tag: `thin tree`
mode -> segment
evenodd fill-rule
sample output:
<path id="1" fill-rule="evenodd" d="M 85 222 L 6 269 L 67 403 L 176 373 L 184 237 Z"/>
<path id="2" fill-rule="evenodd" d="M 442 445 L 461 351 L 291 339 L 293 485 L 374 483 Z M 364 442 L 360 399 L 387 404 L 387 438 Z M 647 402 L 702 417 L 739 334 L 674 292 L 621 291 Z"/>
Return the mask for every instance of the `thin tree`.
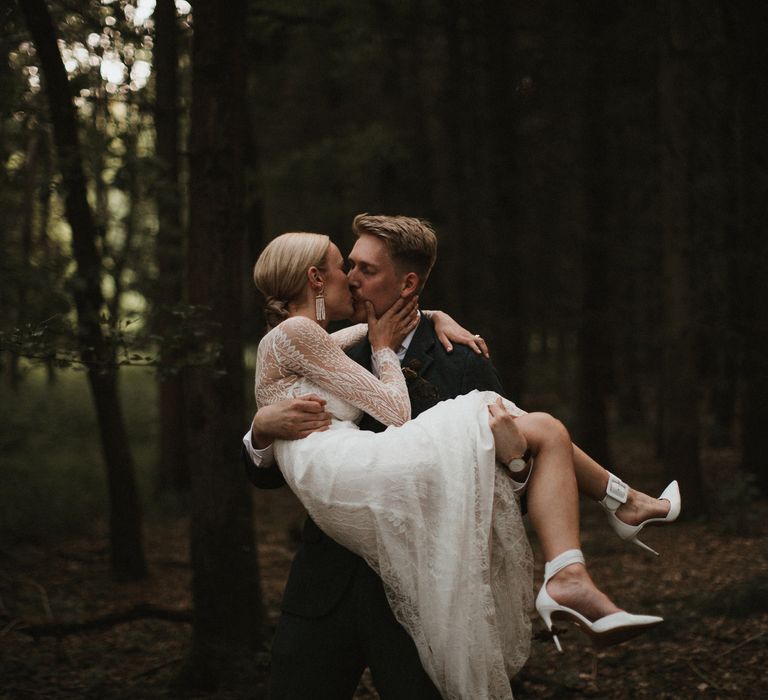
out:
<path id="1" fill-rule="evenodd" d="M 695 313 L 692 299 L 690 194 L 691 141 L 689 112 L 691 108 L 691 95 L 696 77 L 690 69 L 691 33 L 696 20 L 693 5 L 683 0 L 660 0 L 659 61 L 659 102 L 661 190 L 662 270 L 664 312 L 663 325 L 663 384 L 660 393 L 660 409 L 662 413 L 662 458 L 667 473 L 677 477 L 686 496 L 686 511 L 689 516 L 700 513 L 704 507 L 699 448 L 700 432 L 698 377 L 694 319 Z"/>
<path id="2" fill-rule="evenodd" d="M 743 369 L 744 392 L 742 418 L 742 467 L 753 474 L 763 495 L 768 495 L 768 470 L 765 457 L 765 428 L 768 422 L 768 321 L 765 311 L 765 301 L 768 297 L 768 235 L 765 230 L 768 216 L 768 133 L 765 127 L 765 116 L 768 112 L 768 96 L 765 89 L 765 76 L 768 69 L 768 48 L 765 39 L 768 28 L 768 7 L 764 4 L 749 3 L 742 0 L 729 8 L 734 16 L 734 34 L 732 43 L 736 54 L 737 72 L 740 77 L 736 132 L 744 170 L 740 183 L 739 197 L 741 201 L 736 248 L 740 290 L 736 311 L 744 346 Z"/>
<path id="3" fill-rule="evenodd" d="M 484 73 L 485 89 L 481 105 L 485 125 L 480 146 L 484 152 L 486 178 L 483 184 L 488 196 L 486 208 L 491 223 L 487 246 L 479 247 L 475 269 L 490 268 L 491 273 L 481 298 L 490 299 L 499 290 L 511 285 L 514 289 L 514 302 L 501 309 L 492 304 L 482 322 L 484 328 L 494 328 L 494 352 L 499 359 L 499 370 L 506 390 L 514 397 L 520 397 L 525 389 L 525 371 L 530 335 L 528 310 L 530 302 L 527 292 L 529 288 L 525 254 L 530 237 L 522 222 L 520 193 L 524 167 L 521 152 L 520 126 L 529 109 L 524 84 L 525 61 L 518 37 L 518 28 L 522 23 L 519 6 L 500 0 L 485 0 L 478 19 L 483 39 L 481 67 Z M 495 251 L 492 260 L 488 254 L 489 249 Z"/>
<path id="4" fill-rule="evenodd" d="M 28 281 L 30 277 L 33 246 L 33 236 L 35 217 L 35 187 L 40 147 L 40 132 L 33 117 L 27 120 L 28 141 L 26 151 L 24 169 L 23 202 L 21 233 L 20 273 L 18 277 L 17 316 L 17 327 L 22 328 L 28 320 L 26 316 L 27 312 Z M 9 359 L 9 382 L 12 390 L 18 391 L 20 379 L 20 375 L 18 367 L 18 356 L 12 355 Z"/>
<path id="5" fill-rule="evenodd" d="M 156 474 L 156 485 L 159 490 L 183 491 L 189 488 L 189 473 L 184 442 L 184 399 L 182 375 L 178 370 L 179 349 L 174 337 L 175 318 L 171 308 L 183 297 L 183 241 L 180 208 L 179 177 L 180 173 L 179 150 L 178 27 L 174 0 L 158 0 L 155 10 L 156 41 L 154 49 L 156 156 L 159 168 L 159 181 L 156 190 L 158 229 L 156 240 L 158 278 L 154 296 L 153 327 L 161 338 L 160 357 L 164 370 L 158 377 L 159 423 L 159 438 Z"/>
<path id="6" fill-rule="evenodd" d="M 115 575 L 127 578 L 140 578 L 146 574 L 142 540 L 141 520 L 133 465 L 118 392 L 117 373 L 114 352 L 103 332 L 100 322 L 104 301 L 101 289 L 101 262 L 96 243 L 98 236 L 92 213 L 86 197 L 86 187 L 76 115 L 65 69 L 57 44 L 56 33 L 45 0 L 18 0 L 40 58 L 63 185 L 66 217 L 72 230 L 72 244 L 77 271 L 72 285 L 78 320 L 78 338 L 81 356 L 88 367 L 87 375 L 94 401 L 107 476 L 109 494 L 111 562 Z"/>
<path id="7" fill-rule="evenodd" d="M 211 687 L 222 682 L 235 682 L 254 673 L 254 650 L 261 639 L 262 609 L 252 518 L 251 494 L 238 463 L 238 446 L 244 421 L 242 323 L 242 258 L 244 243 L 246 105 L 245 101 L 244 52 L 245 0 L 222 3 L 215 0 L 201 0 L 195 4 L 192 58 L 192 91 L 190 145 L 190 220 L 187 265 L 187 296 L 190 304 L 208 312 L 207 321 L 199 324 L 201 347 L 208 350 L 219 347 L 217 367 L 192 366 L 184 376 L 188 433 L 187 448 L 191 478 L 191 554 L 194 615 L 191 654 L 179 680 L 187 685 Z"/>
<path id="8" fill-rule="evenodd" d="M 610 203 L 607 168 L 608 155 L 606 105 L 608 89 L 608 43 L 611 29 L 611 5 L 601 0 L 592 0 L 587 5 L 587 26 L 591 36 L 588 49 L 584 105 L 585 183 L 585 220 L 581 251 L 583 300 L 578 331 L 579 390 L 578 395 L 578 438 L 589 452 L 604 464 L 610 463 L 608 432 L 607 402 L 613 381 L 613 327 L 611 322 L 610 255 L 608 221 Z"/>

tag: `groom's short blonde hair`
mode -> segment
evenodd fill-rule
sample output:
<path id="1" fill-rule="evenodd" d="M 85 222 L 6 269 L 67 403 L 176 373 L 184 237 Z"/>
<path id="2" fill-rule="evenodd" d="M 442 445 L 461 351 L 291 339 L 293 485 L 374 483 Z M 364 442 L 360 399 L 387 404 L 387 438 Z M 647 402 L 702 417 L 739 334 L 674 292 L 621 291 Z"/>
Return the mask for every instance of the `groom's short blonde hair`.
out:
<path id="1" fill-rule="evenodd" d="M 437 238 L 434 230 L 428 221 L 412 217 L 398 216 L 370 215 L 366 213 L 355 216 L 351 229 L 357 237 L 365 234 L 375 236 L 384 242 L 398 271 L 403 273 L 414 271 L 419 277 L 421 291 L 436 261 L 437 249 Z"/>

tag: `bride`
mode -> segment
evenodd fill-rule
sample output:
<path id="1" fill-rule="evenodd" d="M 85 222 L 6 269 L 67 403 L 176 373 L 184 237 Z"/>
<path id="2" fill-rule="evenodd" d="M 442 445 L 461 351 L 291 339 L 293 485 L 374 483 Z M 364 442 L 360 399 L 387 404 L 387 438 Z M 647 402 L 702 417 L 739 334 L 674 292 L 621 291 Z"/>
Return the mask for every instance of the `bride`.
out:
<path id="1" fill-rule="evenodd" d="M 377 319 L 368 304 L 368 322 L 329 335 L 325 329 L 328 320 L 343 320 L 353 315 L 352 300 L 341 254 L 326 235 L 290 232 L 273 240 L 259 257 L 254 272 L 255 283 L 271 305 L 279 304 L 281 320 L 263 338 L 257 354 L 255 392 L 259 408 L 310 392 L 323 397 L 333 418 L 331 429 L 294 441 L 276 440 L 275 453 L 285 479 L 319 527 L 333 539 L 365 559 L 381 578 L 393 613 L 414 640 L 423 666 L 445 698 L 511 698 L 509 680 L 527 660 L 530 638 L 532 556 L 521 519 L 517 494 L 527 488 L 528 512 L 546 557 L 545 578 L 535 606 L 550 630 L 553 618 L 571 619 L 601 643 L 617 643 L 661 623 L 661 617 L 625 613 L 592 583 L 579 548 L 578 506 L 572 442 L 564 426 L 547 414 L 527 414 L 494 392 L 474 392 L 442 402 L 410 421 L 409 395 L 395 350 L 419 321 L 415 300 L 402 299 Z M 373 375 L 342 352 L 367 334 L 373 350 Z M 357 425 L 364 412 L 390 427 L 381 434 L 358 430 Z"/>

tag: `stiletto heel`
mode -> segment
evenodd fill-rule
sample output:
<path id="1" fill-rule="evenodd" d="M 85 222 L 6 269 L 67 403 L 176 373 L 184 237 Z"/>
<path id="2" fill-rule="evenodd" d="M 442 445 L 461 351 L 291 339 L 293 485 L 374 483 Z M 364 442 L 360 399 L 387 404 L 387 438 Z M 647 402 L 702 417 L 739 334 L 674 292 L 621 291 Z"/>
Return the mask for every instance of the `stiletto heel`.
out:
<path id="1" fill-rule="evenodd" d="M 606 491 L 606 496 L 599 502 L 607 512 L 610 525 L 621 539 L 629 541 L 659 557 L 658 552 L 639 540 L 638 536 L 645 526 L 654 523 L 670 523 L 678 518 L 681 508 L 681 497 L 677 481 L 672 481 L 660 495 L 658 500 L 666 500 L 670 502 L 670 508 L 665 517 L 650 518 L 637 525 L 630 525 L 622 521 L 617 517 L 616 512 L 621 505 L 626 503 L 629 490 L 628 485 L 614 475 L 609 473 L 609 479 Z"/>
<path id="2" fill-rule="evenodd" d="M 539 611 L 539 615 L 540 614 L 548 630 L 551 634 L 556 647 L 561 654 L 563 651 L 562 647 L 556 634 L 552 630 L 551 611 L 546 610 L 544 611 Z"/>
<path id="3" fill-rule="evenodd" d="M 604 646 L 616 644 L 631 638 L 663 622 L 663 618 L 656 616 L 636 615 L 623 611 L 610 614 L 592 622 L 577 611 L 557 603 L 547 592 L 547 583 L 553 576 L 566 567 L 576 563 L 585 564 L 582 552 L 576 548 L 564 552 L 545 564 L 545 573 L 544 582 L 536 598 L 536 609 L 550 632 L 552 631 L 552 620 L 555 616 L 575 623 L 592 638 L 593 642 Z M 553 632 L 553 638 L 558 651 L 563 652 L 558 637 Z"/>

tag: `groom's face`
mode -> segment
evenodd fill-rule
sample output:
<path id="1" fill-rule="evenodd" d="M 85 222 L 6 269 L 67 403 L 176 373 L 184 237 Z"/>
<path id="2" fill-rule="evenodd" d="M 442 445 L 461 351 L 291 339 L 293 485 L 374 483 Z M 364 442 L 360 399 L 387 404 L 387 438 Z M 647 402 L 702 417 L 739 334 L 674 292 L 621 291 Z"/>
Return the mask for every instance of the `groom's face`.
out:
<path id="1" fill-rule="evenodd" d="M 357 239 L 348 257 L 349 265 L 348 279 L 353 298 L 354 308 L 353 320 L 359 322 L 366 321 L 366 310 L 363 301 L 370 301 L 373 305 L 376 317 L 383 313 L 399 298 L 405 287 L 405 274 L 398 272 L 384 241 L 375 236 L 362 234 Z"/>

